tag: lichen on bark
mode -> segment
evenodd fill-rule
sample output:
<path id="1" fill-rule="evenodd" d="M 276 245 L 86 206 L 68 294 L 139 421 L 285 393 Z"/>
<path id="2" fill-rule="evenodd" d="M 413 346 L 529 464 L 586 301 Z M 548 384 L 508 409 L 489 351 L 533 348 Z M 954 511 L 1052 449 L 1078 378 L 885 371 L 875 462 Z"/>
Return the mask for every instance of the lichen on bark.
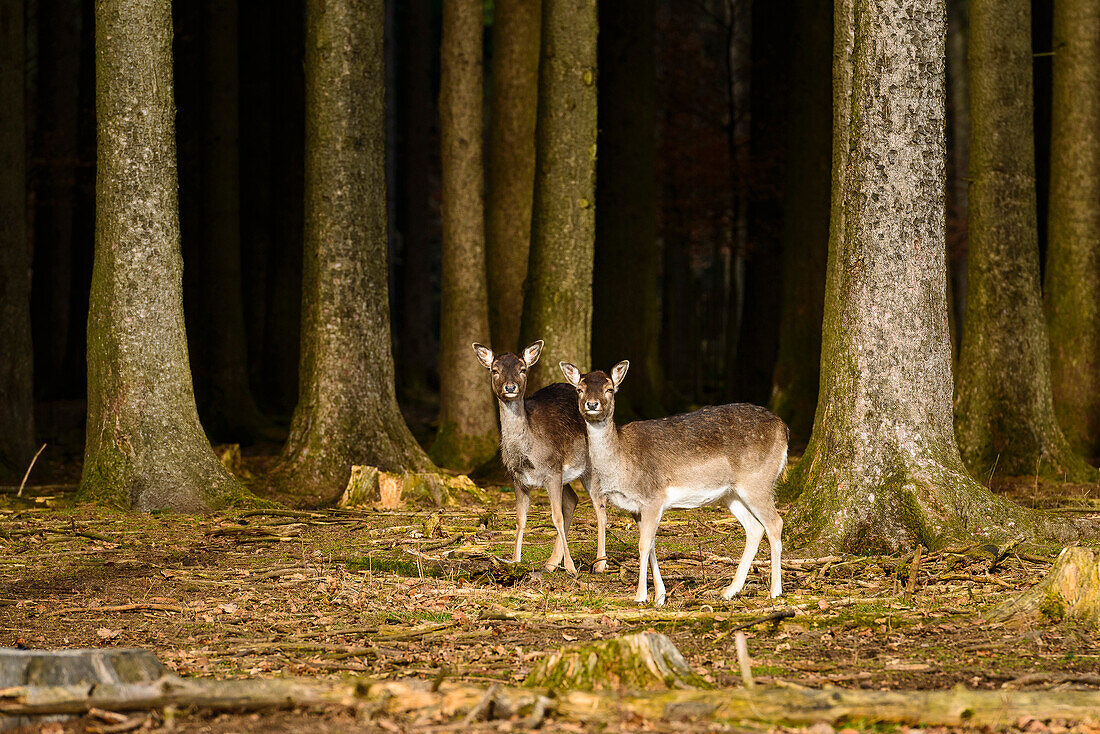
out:
<path id="1" fill-rule="evenodd" d="M 870 2 L 866 0 L 837 0 L 835 8 L 833 192 L 822 345 L 820 394 L 810 444 L 784 485 L 786 495 L 801 493 L 785 525 L 793 541 L 853 552 L 892 552 L 922 544 L 935 547 L 960 536 L 998 536 L 1037 533 L 1076 537 L 1074 525 L 1034 514 L 997 497 L 967 475 L 955 443 L 951 409 L 952 381 L 947 319 L 944 214 L 944 0 Z"/>
<path id="2" fill-rule="evenodd" d="M 191 382 L 182 307 L 182 264 L 179 235 L 172 63 L 172 21 L 170 0 L 102 0 L 96 4 L 96 82 L 97 160 L 95 252 L 88 320 L 88 414 L 85 456 L 79 496 L 141 511 L 165 509 L 193 512 L 251 503 L 253 499 L 218 462 L 199 423 Z"/>
<path id="3" fill-rule="evenodd" d="M 385 471 L 432 470 L 433 465 L 413 438 L 397 406 L 391 348 L 387 274 L 386 193 L 384 163 L 383 3 L 366 0 L 310 0 L 306 7 L 306 209 L 299 400 L 287 442 L 268 484 L 296 497 L 300 505 L 333 502 L 346 485 L 353 465 L 373 465 Z"/>
<path id="4" fill-rule="evenodd" d="M 595 187 L 597 124 L 597 0 L 543 0 L 535 179 L 531 249 L 522 330 L 524 344 L 543 338 L 547 345 L 529 380 L 528 391 L 558 381 L 556 364 L 565 359 L 585 369 L 590 363 L 593 251 L 595 230 Z"/>
<path id="5" fill-rule="evenodd" d="M 969 51 L 970 79 L 970 169 L 967 310 L 957 378 L 956 431 L 963 458 L 972 475 L 984 480 L 995 473 L 1010 475 L 1039 475 L 1071 481 L 1095 481 L 1099 473 L 1074 453 L 1057 423 L 1054 410 L 1047 331 L 1041 304 L 1033 142 L 1032 62 L 1029 0 L 970 0 Z"/>
<path id="6" fill-rule="evenodd" d="M 1100 462 L 1100 13 L 1100 6 L 1094 0 L 1057 0 L 1054 4 L 1053 116 L 1052 121 L 1050 201 L 1045 281 L 1045 303 L 1050 335 L 1052 389 L 1056 416 L 1073 450 Z"/>

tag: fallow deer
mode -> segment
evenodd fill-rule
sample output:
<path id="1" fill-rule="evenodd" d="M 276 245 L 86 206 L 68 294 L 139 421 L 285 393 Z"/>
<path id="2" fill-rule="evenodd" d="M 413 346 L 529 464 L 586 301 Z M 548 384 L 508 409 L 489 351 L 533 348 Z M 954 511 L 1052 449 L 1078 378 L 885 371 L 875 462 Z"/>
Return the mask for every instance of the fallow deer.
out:
<path id="1" fill-rule="evenodd" d="M 575 388 L 579 412 L 585 420 L 588 442 L 588 462 L 595 493 L 634 516 L 639 528 L 639 573 L 635 603 L 647 602 L 647 563 L 652 568 L 656 607 L 665 604 L 665 589 L 658 566 L 655 545 L 656 532 L 664 510 L 726 505 L 746 530 L 746 545 L 732 582 L 722 593 L 726 600 L 741 592 L 764 533 L 768 538 L 771 555 L 771 597 L 781 596 L 782 520 L 775 508 L 773 487 L 786 464 L 789 431 L 781 419 L 760 406 L 737 404 L 706 407 L 693 412 L 659 419 L 633 422 L 620 427 L 614 423 L 615 395 L 627 372 L 630 362 L 622 361 L 608 373 L 595 371 L 583 374 L 573 365 L 562 361 L 559 366 L 567 379 Z"/>
<path id="2" fill-rule="evenodd" d="M 564 560 L 566 571 L 573 576 L 577 573 L 566 538 L 578 499 L 569 482 L 579 479 L 592 498 L 598 525 L 597 554 L 592 570 L 599 572 L 606 571 L 606 504 L 591 488 L 587 463 L 584 422 L 577 412 L 574 389 L 564 383 L 555 383 L 542 388 L 528 398 L 524 398 L 529 370 L 538 361 L 544 342 L 539 339 L 524 349 L 521 356 L 511 353 L 496 355 L 488 347 L 475 343 L 473 348 L 478 359 L 491 372 L 491 389 L 498 401 L 501 426 L 501 453 L 503 462 L 512 476 L 516 499 L 517 533 L 513 561 L 519 563 L 530 500 L 529 488 L 543 486 L 549 494 L 553 522 L 557 535 L 553 554 L 546 564 L 547 570 L 552 571 Z"/>

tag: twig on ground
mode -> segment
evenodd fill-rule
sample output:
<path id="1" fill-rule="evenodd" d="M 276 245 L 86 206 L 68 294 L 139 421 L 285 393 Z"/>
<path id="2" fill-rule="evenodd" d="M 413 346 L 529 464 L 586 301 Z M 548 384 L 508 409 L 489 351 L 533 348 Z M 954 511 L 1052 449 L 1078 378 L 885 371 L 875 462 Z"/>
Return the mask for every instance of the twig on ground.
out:
<path id="1" fill-rule="evenodd" d="M 47 444 L 44 443 L 35 454 L 28 466 L 17 491 L 17 497 L 22 497 L 22 493 L 33 467 L 40 455 L 46 447 Z"/>

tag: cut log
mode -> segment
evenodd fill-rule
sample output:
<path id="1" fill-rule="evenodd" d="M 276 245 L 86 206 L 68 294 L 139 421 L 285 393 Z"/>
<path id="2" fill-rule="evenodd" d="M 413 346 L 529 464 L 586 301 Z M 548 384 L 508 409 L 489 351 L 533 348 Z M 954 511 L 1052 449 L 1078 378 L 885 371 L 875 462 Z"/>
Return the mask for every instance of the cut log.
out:
<path id="1" fill-rule="evenodd" d="M 398 509 L 410 503 L 419 506 L 440 507 L 457 505 L 466 502 L 485 503 L 489 501 L 488 495 L 465 475 L 451 475 L 428 472 L 418 472 L 399 474 L 384 472 L 373 466 L 353 466 L 348 484 L 337 503 L 340 507 L 371 506 L 381 509 Z"/>
<path id="2" fill-rule="evenodd" d="M 552 698 L 542 689 L 495 686 L 489 694 L 486 687 L 445 681 L 411 680 L 374 681 L 367 679 L 314 680 L 301 678 L 229 681 L 186 679 L 170 676 L 152 683 L 44 687 L 34 686 L 0 689 L 0 717 L 65 713 L 82 714 L 94 708 L 116 711 L 154 710 L 170 706 L 215 711 L 247 711 L 335 705 L 383 715 L 458 722 L 474 711 L 483 719 L 523 717 L 534 727 L 543 716 L 589 724 L 619 725 L 626 718 L 730 722 L 743 721 L 783 722 L 796 725 L 853 720 L 925 726 L 1005 726 L 1027 717 L 1042 721 L 1056 719 L 1069 724 L 1097 720 L 1100 704 L 1099 691 L 992 691 L 957 688 L 947 691 L 886 691 L 763 687 L 713 690 L 694 689 L 630 694 L 607 694 L 577 690 L 561 691 Z"/>
<path id="3" fill-rule="evenodd" d="M 1063 549 L 1047 574 L 1039 583 L 1019 596 L 996 607 L 987 616 L 994 621 L 1016 620 L 1031 622 L 1039 621 L 1058 622 L 1071 621 L 1095 629 L 1100 629 L 1100 552 L 1094 549 L 1079 547 L 1068 547 Z"/>
<path id="4" fill-rule="evenodd" d="M 562 649 L 539 662 L 526 678 L 525 685 L 553 690 L 568 689 L 597 690 L 663 690 L 707 687 L 702 679 L 694 673 L 673 643 L 662 633 L 644 632 Z"/>

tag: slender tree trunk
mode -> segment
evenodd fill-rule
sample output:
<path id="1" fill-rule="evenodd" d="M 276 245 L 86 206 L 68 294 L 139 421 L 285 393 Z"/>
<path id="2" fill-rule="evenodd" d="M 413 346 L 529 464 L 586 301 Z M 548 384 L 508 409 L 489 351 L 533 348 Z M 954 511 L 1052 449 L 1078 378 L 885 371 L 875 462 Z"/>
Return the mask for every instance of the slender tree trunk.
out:
<path id="1" fill-rule="evenodd" d="M 558 381 L 557 363 L 566 359 L 579 366 L 590 366 L 593 255 L 595 228 L 595 189 L 597 122 L 597 0 L 543 0 L 543 8 L 536 149 L 537 157 L 531 248 L 523 322 L 524 343 L 543 338 L 547 344 L 530 380 L 528 391 Z"/>
<path id="2" fill-rule="evenodd" d="M 600 5 L 600 26 L 607 30 L 599 38 L 599 143 L 594 280 L 593 364 L 604 369 L 627 357 L 631 360 L 633 385 L 625 383 L 617 403 L 620 414 L 652 417 L 662 413 L 660 402 L 661 377 L 658 344 L 658 250 L 656 224 L 656 135 L 655 0 L 604 0 Z"/>
<path id="3" fill-rule="evenodd" d="M 38 0 L 37 62 L 36 157 L 34 256 L 32 286 L 32 329 L 35 354 L 36 390 L 40 397 L 54 398 L 63 396 L 68 382 L 64 369 L 69 344 L 74 241 L 73 235 L 78 125 L 76 84 L 79 76 L 81 20 L 80 6 L 73 0 Z"/>
<path id="4" fill-rule="evenodd" d="M 1054 7 L 1053 124 L 1051 167 L 1051 188 L 1046 277 L 1046 303 L 1051 343 L 1052 385 L 1056 415 L 1073 449 L 1095 460 L 1100 459 L 1100 6 L 1093 0 L 1056 0 Z"/>
<path id="5" fill-rule="evenodd" d="M 497 0 L 494 6 L 486 187 L 486 247 L 491 331 L 493 348 L 499 352 L 519 349 L 520 328 L 530 248 L 532 207 L 535 172 L 535 137 L 538 97 L 541 0 Z"/>
<path id="6" fill-rule="evenodd" d="M 731 197 L 731 262 L 730 285 L 726 295 L 726 335 L 722 369 L 723 389 L 727 395 L 736 393 L 741 332 L 745 313 L 745 269 L 750 247 L 749 236 L 750 190 L 752 178 L 752 160 L 751 156 L 752 120 L 751 98 L 752 92 L 753 0 L 724 0 L 724 19 L 727 29 L 726 49 L 727 101 L 729 116 L 727 131 Z"/>
<path id="7" fill-rule="evenodd" d="M 782 297 L 778 352 L 770 402 L 771 410 L 788 423 L 794 444 L 803 444 L 809 437 L 818 396 L 822 320 L 829 233 L 829 201 L 832 116 L 831 76 L 829 62 L 832 56 L 832 0 L 805 0 L 796 4 L 794 11 L 792 94 L 788 127 L 783 226 Z"/>
<path id="8" fill-rule="evenodd" d="M 169 0 L 100 0 L 96 7 L 97 107 L 98 140 L 95 259 L 88 322 L 88 411 L 86 451 L 80 490 L 83 497 L 127 506 L 140 511 L 163 509 L 202 511 L 244 501 L 248 497 L 213 455 L 198 419 L 191 382 L 182 307 L 182 262 L 180 250 L 174 130 L 171 6 Z"/>
<path id="9" fill-rule="evenodd" d="M 353 464 L 373 465 L 387 471 L 430 469 L 431 463 L 411 435 L 397 406 L 390 338 L 386 258 L 387 249 L 384 150 L 383 6 L 376 0 L 308 0 L 305 54 L 306 96 L 306 181 L 305 267 L 303 281 L 300 395 L 289 436 L 272 480 L 305 503 L 331 502 L 345 486 Z"/>
<path id="10" fill-rule="evenodd" d="M 970 46 L 971 172 L 967 313 L 957 381 L 956 430 L 964 461 L 974 476 L 985 479 L 995 472 L 1008 475 L 1043 475 L 1082 481 L 1095 479 L 1098 473 L 1073 453 L 1056 421 L 1053 404 L 1048 340 L 1040 293 L 1033 144 L 1032 62 L 1029 0 L 970 0 Z"/>
<path id="11" fill-rule="evenodd" d="M 202 331 L 206 336 L 208 361 L 201 368 L 207 372 L 206 384 L 208 389 L 202 407 L 203 422 L 210 434 L 223 441 L 252 442 L 263 434 L 266 424 L 252 397 L 249 379 L 242 285 L 239 166 L 239 147 L 238 0 L 204 0 L 204 45 L 203 54 L 205 85 L 203 164 L 203 214 L 201 272 Z"/>
<path id="12" fill-rule="evenodd" d="M 894 552 L 921 544 L 934 547 L 959 536 L 1015 534 L 1035 524 L 1031 513 L 995 496 L 968 476 L 956 448 L 951 415 L 952 390 L 945 279 L 944 0 L 835 0 L 833 194 L 822 347 L 820 395 L 812 438 L 787 485 L 803 491 L 785 525 L 797 539 L 848 552 Z M 1073 531 L 1053 522 L 1046 529 Z"/>
<path id="13" fill-rule="evenodd" d="M 499 438 L 492 394 L 485 387 L 484 369 L 472 356 L 470 344 L 489 338 L 488 299 L 486 281 L 482 149 L 482 27 L 482 0 L 444 0 L 441 57 L 441 92 L 440 96 L 443 232 L 441 310 L 440 402 L 439 430 L 431 451 L 432 459 L 441 466 L 469 470 L 494 455 Z"/>
<path id="14" fill-rule="evenodd" d="M 409 0 L 403 4 L 406 20 L 403 27 L 405 42 L 401 44 L 403 64 L 402 83 L 405 106 L 405 116 L 403 128 L 404 148 L 403 192 L 401 212 L 404 227 L 400 271 L 399 313 L 397 318 L 399 385 L 402 395 L 415 400 L 424 400 L 432 390 L 430 384 L 438 364 L 438 347 L 436 340 L 433 276 L 438 249 L 432 238 L 431 221 L 433 128 L 432 70 L 436 46 L 432 38 L 432 0 Z"/>
<path id="15" fill-rule="evenodd" d="M 30 256 L 26 232 L 26 201 L 24 91 L 24 27 L 23 0 L 0 0 L 0 148 L 0 344 L 4 344 L 0 352 L 0 476 L 14 476 L 24 469 L 34 452 L 33 391 L 33 357 L 30 320 Z"/>

